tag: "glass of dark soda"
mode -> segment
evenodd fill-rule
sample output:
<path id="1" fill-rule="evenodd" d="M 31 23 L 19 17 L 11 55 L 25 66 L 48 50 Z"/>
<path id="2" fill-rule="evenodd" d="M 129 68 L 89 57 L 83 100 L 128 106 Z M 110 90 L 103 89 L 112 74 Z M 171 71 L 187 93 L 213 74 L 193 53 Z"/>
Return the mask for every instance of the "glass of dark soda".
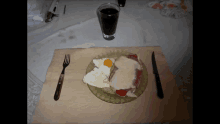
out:
<path id="1" fill-rule="evenodd" d="M 126 2 L 126 0 L 118 0 L 118 3 L 120 7 L 124 7 Z"/>
<path id="2" fill-rule="evenodd" d="M 117 4 L 111 3 L 107 3 L 100 5 L 97 10 L 97 14 L 99 21 L 103 36 L 104 39 L 109 40 L 113 40 L 115 37 L 116 29 L 119 15 L 120 9 L 120 8 Z"/>

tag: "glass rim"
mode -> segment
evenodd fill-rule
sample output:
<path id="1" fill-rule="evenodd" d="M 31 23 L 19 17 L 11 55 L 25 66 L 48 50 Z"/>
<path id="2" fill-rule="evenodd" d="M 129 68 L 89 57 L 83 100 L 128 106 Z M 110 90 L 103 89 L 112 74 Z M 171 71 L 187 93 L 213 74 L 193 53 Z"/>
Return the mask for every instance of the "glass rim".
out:
<path id="1" fill-rule="evenodd" d="M 118 7 L 120 13 L 120 9 L 119 5 L 118 5 L 114 3 L 104 3 L 100 5 L 99 6 L 97 9 L 97 10 L 104 5 L 112 5 L 110 4 L 115 5 Z"/>

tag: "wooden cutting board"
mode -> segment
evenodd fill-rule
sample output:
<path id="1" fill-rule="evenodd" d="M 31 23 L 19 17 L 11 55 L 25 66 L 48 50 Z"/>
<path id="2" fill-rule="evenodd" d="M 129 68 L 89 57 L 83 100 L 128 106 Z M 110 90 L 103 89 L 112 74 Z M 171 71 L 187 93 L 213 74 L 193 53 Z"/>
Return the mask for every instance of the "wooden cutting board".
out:
<path id="1" fill-rule="evenodd" d="M 33 117 L 33 123 L 103 123 L 136 123 L 159 122 L 176 122 L 190 119 L 189 118 L 189 114 L 187 108 L 187 104 L 184 100 L 182 95 L 177 86 L 174 77 L 170 71 L 161 47 L 120 47 L 116 48 L 87 48 L 55 49 L 53 58 L 47 72 L 46 79 L 42 89 L 39 102 L 36 107 L 35 114 Z M 124 50 L 128 52 L 137 54 L 145 65 L 148 73 L 148 82 L 147 87 L 141 96 L 139 96 L 136 100 L 123 104 L 113 104 L 105 102 L 97 98 L 89 89 L 87 85 L 82 82 L 83 77 L 86 73 L 86 69 L 91 60 L 97 56 L 110 52 L 116 51 L 120 51 Z M 59 77 L 63 67 L 62 66 L 65 54 L 71 54 L 71 61 L 69 65 L 66 69 L 60 98 L 57 102 L 53 99 Z M 154 50 L 157 65 L 164 93 L 164 99 L 158 99 L 156 91 L 156 84 L 152 68 L 151 54 Z"/>

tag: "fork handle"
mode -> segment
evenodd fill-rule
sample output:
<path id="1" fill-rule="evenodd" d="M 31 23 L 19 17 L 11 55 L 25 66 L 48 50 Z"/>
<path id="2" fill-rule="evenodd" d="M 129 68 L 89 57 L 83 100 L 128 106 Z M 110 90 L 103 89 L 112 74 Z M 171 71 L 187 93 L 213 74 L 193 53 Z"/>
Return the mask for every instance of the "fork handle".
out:
<path id="1" fill-rule="evenodd" d="M 54 96 L 54 100 L 57 101 L 58 100 L 60 96 L 63 83 L 64 78 L 64 74 L 61 73 L 59 79 L 56 90 Z"/>

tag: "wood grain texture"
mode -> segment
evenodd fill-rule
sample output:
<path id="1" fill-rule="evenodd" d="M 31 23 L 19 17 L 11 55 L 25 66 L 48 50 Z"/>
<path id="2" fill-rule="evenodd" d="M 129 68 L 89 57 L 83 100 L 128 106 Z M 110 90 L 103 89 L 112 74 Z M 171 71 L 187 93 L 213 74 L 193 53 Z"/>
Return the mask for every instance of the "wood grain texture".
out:
<path id="1" fill-rule="evenodd" d="M 184 101 L 183 97 L 176 84 L 174 77 L 170 71 L 164 55 L 163 54 L 160 47 L 120 47 L 116 48 L 98 48 L 76 49 L 56 49 L 50 66 L 49 67 L 40 97 L 40 101 L 36 108 L 35 114 L 33 117 L 33 123 L 98 123 L 130 123 L 165 122 L 180 121 L 189 119 L 189 114 L 187 109 L 187 105 Z M 114 51 L 117 50 L 125 50 L 128 52 L 136 53 L 146 66 L 148 73 L 148 85 L 146 89 L 140 97 L 133 101 L 125 104 L 113 104 L 107 103 L 97 98 L 91 92 L 88 88 L 87 85 L 82 82 L 83 76 L 85 75 L 86 69 L 91 60 L 95 57 L 106 52 Z M 53 97 L 56 87 L 60 72 L 62 68 L 63 57 L 66 53 L 71 55 L 71 62 L 65 73 L 65 82 L 62 88 L 62 93 L 58 101 L 54 101 Z M 159 72 L 164 93 L 164 99 L 160 99 L 157 97 L 155 80 L 152 68 L 151 55 L 154 50 L 156 60 L 158 67 L 158 72 Z"/>

